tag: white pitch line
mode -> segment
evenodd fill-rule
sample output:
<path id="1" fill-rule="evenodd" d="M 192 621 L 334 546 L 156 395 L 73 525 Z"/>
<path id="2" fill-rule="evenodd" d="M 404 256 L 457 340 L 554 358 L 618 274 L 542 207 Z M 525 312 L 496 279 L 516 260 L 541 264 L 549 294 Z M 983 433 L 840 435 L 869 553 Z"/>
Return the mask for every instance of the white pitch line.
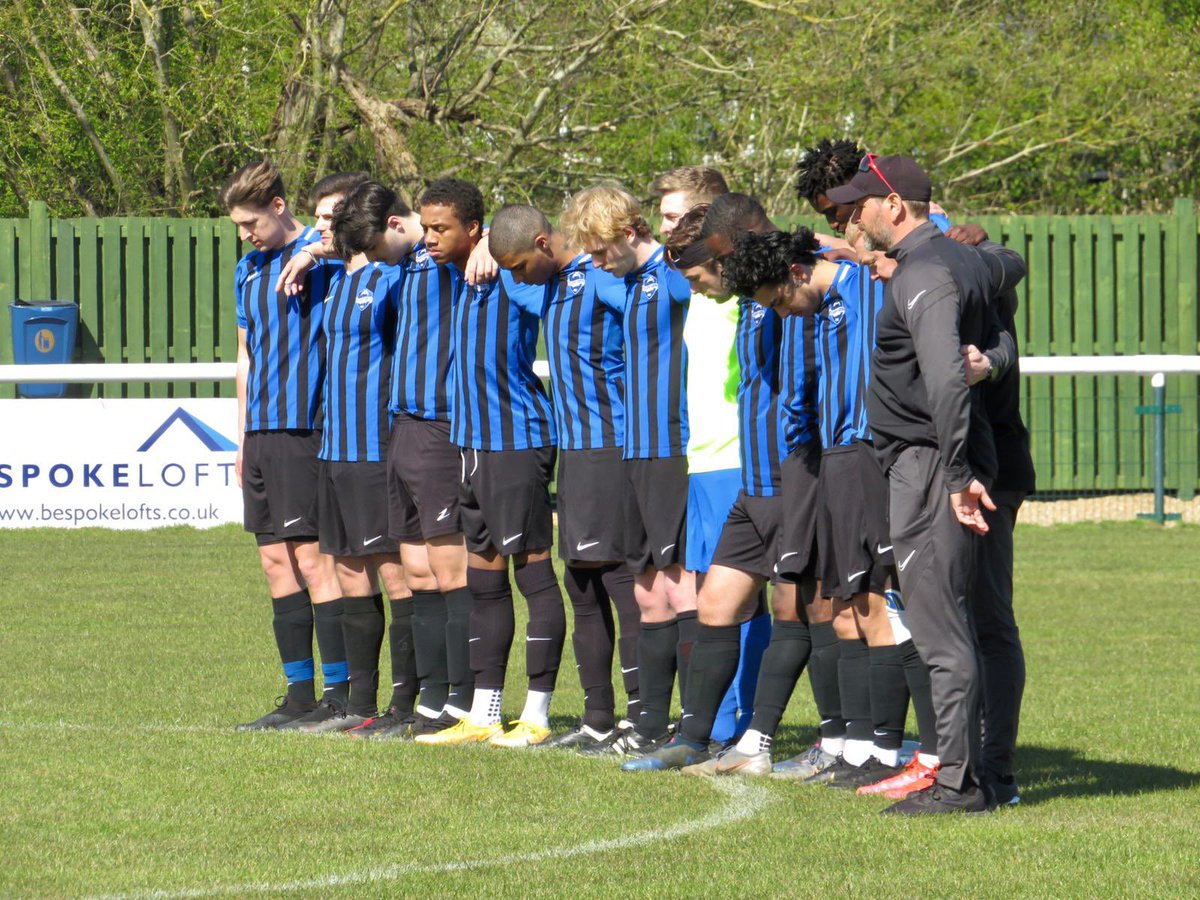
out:
<path id="1" fill-rule="evenodd" d="M 48 722 L 22 722 L 0 721 L 0 729 L 39 731 L 76 731 L 126 734 L 132 733 L 230 734 L 234 733 L 232 728 L 196 725 L 192 726 L 168 723 L 158 724 L 127 724 L 75 723 L 59 720 Z"/>
<path id="2" fill-rule="evenodd" d="M 96 896 L 91 900 L 186 900 L 196 898 L 320 890 L 349 885 L 358 885 L 392 881 L 411 875 L 460 872 L 500 866 L 566 859 L 648 845 L 658 841 L 671 840 L 747 820 L 753 817 L 775 799 L 765 787 L 735 777 L 709 780 L 714 788 L 729 798 L 723 806 L 704 817 L 613 839 L 593 840 L 576 845 L 491 858 L 432 864 L 409 863 L 386 866 L 287 882 L 252 882 L 230 885 L 217 885 L 176 890 L 159 890 Z"/>

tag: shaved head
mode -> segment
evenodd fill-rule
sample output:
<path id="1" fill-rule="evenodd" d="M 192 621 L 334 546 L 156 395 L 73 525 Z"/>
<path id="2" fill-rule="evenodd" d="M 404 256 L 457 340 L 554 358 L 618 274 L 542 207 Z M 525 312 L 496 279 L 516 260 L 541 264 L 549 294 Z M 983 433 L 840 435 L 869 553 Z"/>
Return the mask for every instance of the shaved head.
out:
<path id="1" fill-rule="evenodd" d="M 489 250 L 496 259 L 511 257 L 528 251 L 534 248 L 536 238 L 540 235 L 551 235 L 554 230 L 546 216 L 535 207 L 521 204 L 503 206 L 493 217 L 488 235 Z"/>

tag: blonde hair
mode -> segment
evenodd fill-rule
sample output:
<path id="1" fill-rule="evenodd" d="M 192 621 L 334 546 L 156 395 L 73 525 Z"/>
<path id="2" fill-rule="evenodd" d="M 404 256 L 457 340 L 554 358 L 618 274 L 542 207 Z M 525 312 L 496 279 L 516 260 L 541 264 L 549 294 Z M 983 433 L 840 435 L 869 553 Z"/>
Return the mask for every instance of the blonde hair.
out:
<path id="1" fill-rule="evenodd" d="M 651 233 L 649 225 L 643 216 L 637 200 L 625 190 L 616 187 L 598 186 L 579 191 L 569 199 L 560 220 L 560 227 L 570 243 L 582 247 L 589 238 L 598 238 L 606 243 L 612 243 L 620 239 L 626 227 L 633 228 L 636 234 L 647 236 Z"/>
<path id="2" fill-rule="evenodd" d="M 220 201 L 227 212 L 238 206 L 260 208 L 268 206 L 275 197 L 286 200 L 281 173 L 269 159 L 263 159 L 244 166 L 235 172 L 226 182 L 220 191 Z"/>
<path id="3" fill-rule="evenodd" d="M 684 192 L 691 196 L 693 205 L 712 201 L 715 197 L 730 191 L 722 174 L 716 169 L 706 166 L 684 166 L 669 171 L 659 176 L 650 186 L 651 191 L 661 197 L 669 193 Z"/>

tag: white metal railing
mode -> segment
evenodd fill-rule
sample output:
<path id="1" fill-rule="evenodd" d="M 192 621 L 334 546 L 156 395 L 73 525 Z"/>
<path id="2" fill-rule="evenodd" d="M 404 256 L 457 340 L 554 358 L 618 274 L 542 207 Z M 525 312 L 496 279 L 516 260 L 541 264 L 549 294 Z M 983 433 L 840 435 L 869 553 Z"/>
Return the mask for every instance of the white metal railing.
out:
<path id="1" fill-rule="evenodd" d="M 0 383 L 44 384 L 49 383 L 176 382 L 231 381 L 236 377 L 236 363 L 90 363 L 38 365 L 0 365 Z M 1042 356 L 1022 357 L 1020 361 L 1021 372 L 1025 375 L 1180 374 L 1200 374 L 1200 356 L 1159 354 L 1130 356 Z M 542 359 L 535 363 L 535 372 L 541 377 L 548 377 L 548 364 Z"/>

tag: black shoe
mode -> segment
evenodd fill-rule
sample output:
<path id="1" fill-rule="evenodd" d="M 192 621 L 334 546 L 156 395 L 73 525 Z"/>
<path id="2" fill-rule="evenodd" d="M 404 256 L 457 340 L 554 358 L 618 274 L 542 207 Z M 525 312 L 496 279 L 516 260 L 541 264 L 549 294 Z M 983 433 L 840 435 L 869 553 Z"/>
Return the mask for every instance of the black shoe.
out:
<path id="1" fill-rule="evenodd" d="M 346 731 L 366 723 L 372 717 L 349 712 L 345 705 L 335 700 L 326 698 L 322 700 L 312 712 L 281 727 L 280 730 L 288 730 L 306 733 L 320 733 Z"/>
<path id="2" fill-rule="evenodd" d="M 937 783 L 922 791 L 911 793 L 904 799 L 882 810 L 882 814 L 908 815 L 923 815 L 956 813 L 978 815 L 990 812 L 985 793 L 981 787 L 973 784 L 966 786 L 960 791 Z"/>
<path id="3" fill-rule="evenodd" d="M 357 739 L 369 739 L 384 736 L 384 733 L 399 725 L 409 717 L 398 707 L 393 705 L 384 713 L 368 720 L 363 724 L 348 730 L 348 736 Z"/>
<path id="4" fill-rule="evenodd" d="M 311 704 L 300 704 L 288 697 L 277 698 L 275 709 L 252 722 L 236 725 L 236 732 L 267 730 L 276 730 L 312 712 L 315 707 Z"/>
<path id="5" fill-rule="evenodd" d="M 849 764 L 840 753 L 833 764 L 804 779 L 802 784 L 814 784 L 831 782 L 850 777 L 859 772 L 861 767 Z"/>
<path id="6" fill-rule="evenodd" d="M 1006 777 L 1008 778 L 989 781 L 986 785 L 991 794 L 991 806 L 996 807 L 1010 807 L 1020 805 L 1020 796 L 1018 786 L 1013 776 Z"/>
<path id="7" fill-rule="evenodd" d="M 460 720 L 454 716 L 443 712 L 435 718 L 431 718 L 418 714 L 414 716 L 409 728 L 409 737 L 414 737 L 425 734 L 434 734 L 457 725 Z"/>
<path id="8" fill-rule="evenodd" d="M 841 775 L 837 775 L 828 781 L 828 786 L 835 788 L 854 789 L 861 786 L 873 784 L 898 774 L 902 771 L 902 767 L 898 766 L 894 767 L 886 765 L 876 758 L 872 756 L 863 766 L 855 767 L 856 771 Z"/>
<path id="9" fill-rule="evenodd" d="M 616 728 L 606 731 L 599 731 L 582 724 L 579 728 L 555 737 L 545 744 L 548 748 L 573 750 L 580 752 L 586 752 L 590 749 L 601 748 L 612 743 L 617 734 Z"/>
<path id="10" fill-rule="evenodd" d="M 672 735 L 666 732 L 653 738 L 647 738 L 637 731 L 633 730 L 617 735 L 607 747 L 597 747 L 594 752 L 601 754 L 614 754 L 634 758 L 638 758 L 657 751 L 671 740 Z M 580 751 L 589 754 L 593 751 Z"/>

